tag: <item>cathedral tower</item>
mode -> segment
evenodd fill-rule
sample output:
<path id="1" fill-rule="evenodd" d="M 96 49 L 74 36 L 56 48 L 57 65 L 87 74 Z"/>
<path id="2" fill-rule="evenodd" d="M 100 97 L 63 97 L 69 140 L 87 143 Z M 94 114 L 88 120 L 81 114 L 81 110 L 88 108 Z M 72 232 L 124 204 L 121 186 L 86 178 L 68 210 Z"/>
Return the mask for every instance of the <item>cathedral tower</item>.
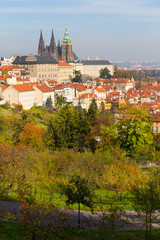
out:
<path id="1" fill-rule="evenodd" d="M 68 31 L 66 26 L 65 30 L 64 39 L 63 37 L 62 44 L 62 59 L 66 61 L 74 61 L 75 57 L 75 55 L 72 51 L 72 44 L 71 40 L 68 35 Z"/>
<path id="2" fill-rule="evenodd" d="M 59 55 L 57 49 L 54 36 L 53 31 L 52 29 L 52 32 L 50 44 L 49 51 L 49 55 L 52 55 L 57 61 L 59 59 Z"/>
<path id="3" fill-rule="evenodd" d="M 42 34 L 42 30 L 41 29 L 40 36 L 38 47 L 38 55 L 45 55 L 45 46 Z"/>
<path id="4" fill-rule="evenodd" d="M 54 57 L 57 60 L 64 60 L 70 62 L 70 61 L 74 61 L 76 57 L 72 50 L 72 43 L 68 35 L 67 27 L 66 26 L 64 37 L 61 44 L 60 45 L 60 41 L 58 41 L 58 45 L 56 46 L 53 30 L 52 29 L 51 41 L 50 39 L 50 44 L 49 46 L 45 45 L 42 34 L 42 30 L 41 29 L 40 36 L 38 47 L 38 55 L 42 56 L 43 55 L 49 56 L 49 55 Z"/>

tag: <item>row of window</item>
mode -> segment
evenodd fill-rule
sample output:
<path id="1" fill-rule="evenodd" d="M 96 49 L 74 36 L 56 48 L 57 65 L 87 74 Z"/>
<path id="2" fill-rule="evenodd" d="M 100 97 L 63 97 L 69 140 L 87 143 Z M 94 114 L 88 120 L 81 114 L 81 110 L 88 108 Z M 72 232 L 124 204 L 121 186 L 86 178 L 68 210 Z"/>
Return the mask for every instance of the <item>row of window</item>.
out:
<path id="1" fill-rule="evenodd" d="M 51 74 L 45 75 L 47 74 L 43 75 L 44 74 L 40 75 L 39 74 L 39 78 L 44 77 L 55 77 L 56 79 L 57 75 L 58 74 Z"/>

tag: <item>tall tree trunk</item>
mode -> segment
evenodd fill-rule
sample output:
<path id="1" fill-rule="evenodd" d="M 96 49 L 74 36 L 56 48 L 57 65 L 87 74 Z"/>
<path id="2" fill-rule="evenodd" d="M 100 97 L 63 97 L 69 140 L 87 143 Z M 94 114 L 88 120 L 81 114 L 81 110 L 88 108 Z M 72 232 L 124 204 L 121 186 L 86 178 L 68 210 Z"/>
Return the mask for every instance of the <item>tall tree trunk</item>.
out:
<path id="1" fill-rule="evenodd" d="M 80 230 L 80 203 L 78 203 L 78 227 Z"/>

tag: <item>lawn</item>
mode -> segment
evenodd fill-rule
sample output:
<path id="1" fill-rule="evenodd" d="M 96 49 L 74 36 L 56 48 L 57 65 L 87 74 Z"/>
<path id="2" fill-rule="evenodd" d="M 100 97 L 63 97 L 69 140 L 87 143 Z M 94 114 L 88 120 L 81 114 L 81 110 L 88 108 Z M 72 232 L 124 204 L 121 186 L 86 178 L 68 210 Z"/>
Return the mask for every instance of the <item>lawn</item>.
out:
<path id="1" fill-rule="evenodd" d="M 42 204 L 45 202 L 49 202 L 51 201 L 56 207 L 61 208 L 66 208 L 66 204 L 65 203 L 66 197 L 58 192 L 53 192 L 51 199 L 48 191 L 45 187 L 41 186 L 37 186 L 36 188 L 36 192 L 33 188 L 33 194 L 32 194 L 35 199 L 37 203 Z M 108 205 L 109 207 L 114 200 L 115 202 L 116 194 L 114 191 L 108 191 L 108 192 L 104 189 L 98 189 L 95 191 L 95 195 L 93 201 L 93 209 L 96 210 L 101 210 L 101 209 L 106 210 L 108 209 Z M 119 201 L 119 206 L 126 210 L 133 210 L 133 208 L 131 202 L 132 197 L 131 194 L 128 194 L 124 193 L 123 192 L 121 201 Z M 1 199 L 12 201 L 17 201 L 17 193 L 15 192 L 11 192 L 10 195 L 3 198 L 1 196 Z M 67 206 L 68 209 L 72 209 L 76 210 L 78 209 L 78 205 L 76 204 L 71 205 Z M 88 207 L 81 205 L 81 210 L 90 210 Z"/>
<path id="2" fill-rule="evenodd" d="M 105 234 L 103 231 L 103 236 L 99 231 L 87 230 L 78 230 L 70 228 L 66 228 L 64 233 L 63 236 L 59 237 L 54 236 L 49 239 L 52 240 L 98 240 L 102 240 L 107 239 L 109 238 L 105 238 Z M 3 222 L 1 227 L 0 225 L 0 239 L 5 240 L 20 240 L 24 239 L 24 231 L 23 227 L 16 223 L 7 222 Z M 113 239 L 120 240 L 145 240 L 145 231 L 120 231 L 122 232 L 117 232 L 117 236 Z M 154 230 L 153 232 L 152 230 L 152 235 L 150 240 L 159 240 L 160 238 L 160 230 Z M 26 240 L 30 240 L 26 238 L 25 238 Z"/>

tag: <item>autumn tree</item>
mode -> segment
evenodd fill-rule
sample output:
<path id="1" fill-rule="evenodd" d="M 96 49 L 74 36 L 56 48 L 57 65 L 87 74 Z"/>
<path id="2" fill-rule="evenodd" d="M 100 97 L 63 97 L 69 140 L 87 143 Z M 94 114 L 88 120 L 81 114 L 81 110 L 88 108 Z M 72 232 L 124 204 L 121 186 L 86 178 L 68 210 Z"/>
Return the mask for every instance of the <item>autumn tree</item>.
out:
<path id="1" fill-rule="evenodd" d="M 146 233 L 146 239 L 151 239 L 152 222 L 154 218 L 156 218 L 155 214 L 156 210 L 159 210 L 160 196 L 160 173 L 159 169 L 154 169 L 148 170 L 148 172 L 149 176 L 144 176 L 143 181 L 139 181 L 135 179 L 135 181 L 132 187 L 133 200 L 133 205 L 135 210 L 139 215 L 143 217 Z M 145 178 L 149 179 L 145 181 L 144 182 Z"/>
<path id="2" fill-rule="evenodd" d="M 66 223 L 66 219 L 68 218 L 68 214 L 64 213 L 62 210 L 58 210 L 56 207 L 51 204 L 47 204 L 45 203 L 37 205 L 33 197 L 27 195 L 25 191 L 20 191 L 18 201 L 19 199 L 20 208 L 20 212 L 18 216 L 19 223 L 21 224 L 24 230 L 24 237 L 28 239 L 36 240 L 43 239 L 47 240 L 48 239 L 64 239 L 64 230 Z"/>
<path id="3" fill-rule="evenodd" d="M 153 138 L 151 129 L 152 125 L 152 118 L 148 113 L 146 109 L 133 107 L 127 107 L 129 108 L 125 108 L 123 112 L 121 112 L 121 116 L 119 119 L 117 124 L 118 138 L 120 146 L 123 149 L 130 155 L 135 151 L 140 148 L 146 147 L 150 146 L 153 142 Z"/>
<path id="4" fill-rule="evenodd" d="M 19 138 L 19 145 L 31 146 L 36 148 L 38 149 L 42 149 L 44 146 L 44 142 L 45 130 L 44 128 L 35 126 L 36 125 L 32 122 L 27 122 L 29 123 L 26 123 L 19 135 L 18 140 Z"/>
<path id="5" fill-rule="evenodd" d="M 80 175 L 73 175 L 69 181 L 69 183 L 65 186 L 62 187 L 62 193 L 66 195 L 67 198 L 66 203 L 68 205 L 76 203 L 78 204 L 78 228 L 80 228 L 81 221 L 80 220 L 80 205 L 82 204 L 87 207 L 92 208 L 93 204 L 93 200 L 92 199 L 94 195 L 94 193 L 91 185 L 89 184 L 88 183 L 86 179 L 81 177 Z"/>
<path id="6" fill-rule="evenodd" d="M 114 122 L 115 121 L 113 116 L 111 112 L 110 111 L 104 112 L 100 112 L 98 115 L 98 112 L 94 112 L 97 114 L 94 114 L 90 115 L 91 120 L 90 121 L 90 129 L 89 133 L 86 137 L 86 144 L 94 153 L 97 148 L 101 149 L 99 150 L 104 150 L 112 145 L 114 145 L 115 141 L 117 138 L 117 133 Z"/>

